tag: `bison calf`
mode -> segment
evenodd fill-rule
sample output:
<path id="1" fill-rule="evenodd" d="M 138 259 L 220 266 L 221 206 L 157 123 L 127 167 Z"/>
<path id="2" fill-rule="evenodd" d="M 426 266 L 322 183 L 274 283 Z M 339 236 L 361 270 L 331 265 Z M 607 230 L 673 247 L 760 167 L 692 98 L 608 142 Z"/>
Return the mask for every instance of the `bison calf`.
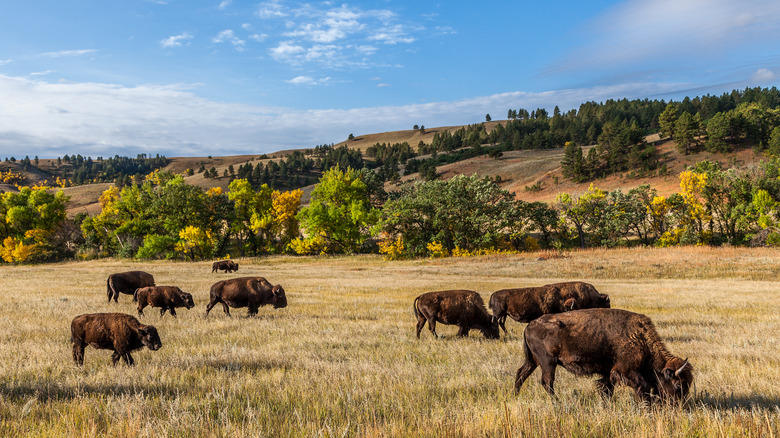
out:
<path id="1" fill-rule="evenodd" d="M 260 306 L 271 305 L 275 308 L 283 308 L 287 306 L 287 301 L 285 292 L 281 285 L 271 285 L 264 277 L 242 277 L 218 282 L 212 285 L 210 292 L 210 301 L 206 308 L 206 317 L 217 303 L 221 303 L 226 314 L 230 317 L 229 307 L 239 308 L 248 307 L 248 317 L 256 315 Z"/>
<path id="2" fill-rule="evenodd" d="M 559 313 L 571 310 L 593 308 L 610 308 L 609 296 L 598 292 L 591 284 L 580 282 L 565 282 L 536 287 L 499 290 L 491 295 L 489 302 L 490 310 L 502 329 L 506 332 L 505 321 L 508 316 L 519 322 L 527 323 L 545 314 Z"/>
<path id="3" fill-rule="evenodd" d="M 97 349 L 106 349 L 113 350 L 112 360 L 114 366 L 120 358 L 128 365 L 134 365 L 134 360 L 130 353 L 135 350 L 146 346 L 151 350 L 158 350 L 162 345 L 156 328 L 150 325 L 141 324 L 134 316 L 118 313 L 97 313 L 95 314 L 83 314 L 74 318 L 71 325 L 73 359 L 77 365 L 83 365 L 85 348 L 88 344 Z"/>
<path id="4" fill-rule="evenodd" d="M 542 369 L 541 384 L 553 396 L 556 365 L 560 365 L 575 375 L 598 375 L 597 387 L 605 397 L 611 396 L 615 385 L 621 383 L 634 389 L 636 396 L 647 403 L 653 395 L 668 401 L 677 401 L 686 398 L 693 380 L 692 367 L 689 362 L 671 354 L 667 349 L 647 316 L 619 309 L 587 309 L 558 314 L 545 315 L 529 323 L 524 332 L 525 363 L 518 369 L 515 381 L 515 390 L 519 391 L 524 382 L 539 365 Z"/>
<path id="5" fill-rule="evenodd" d="M 470 329 L 479 329 L 487 339 L 499 339 L 499 333 L 498 324 L 492 318 L 485 308 L 483 300 L 477 292 L 466 290 L 450 290 L 425 293 L 417 297 L 413 304 L 415 315 L 417 319 L 416 336 L 420 338 L 420 333 L 427 319 L 429 328 L 433 335 L 437 336 L 435 329 L 437 322 L 459 326 L 457 336 L 467 336 Z"/>
<path id="6" fill-rule="evenodd" d="M 219 271 L 217 270 L 222 270 L 227 273 L 235 271 L 238 271 L 238 265 L 236 262 L 229 260 L 224 260 L 220 261 L 213 262 L 212 269 L 212 273 Z"/>
<path id="7" fill-rule="evenodd" d="M 134 294 L 134 298 L 138 303 L 137 307 L 139 316 L 143 316 L 143 309 L 147 306 L 156 307 L 160 307 L 160 316 L 161 318 L 168 309 L 172 316 L 176 317 L 175 307 L 184 307 L 188 309 L 195 307 L 192 295 L 183 291 L 179 288 L 174 286 L 151 286 L 137 289 Z"/>
<path id="8" fill-rule="evenodd" d="M 141 271 L 127 271 L 129 272 L 115 273 L 108 276 L 107 283 L 107 287 L 108 303 L 113 298 L 115 302 L 118 302 L 119 293 L 133 295 L 135 290 L 139 288 L 155 285 L 154 279 L 151 274 Z"/>

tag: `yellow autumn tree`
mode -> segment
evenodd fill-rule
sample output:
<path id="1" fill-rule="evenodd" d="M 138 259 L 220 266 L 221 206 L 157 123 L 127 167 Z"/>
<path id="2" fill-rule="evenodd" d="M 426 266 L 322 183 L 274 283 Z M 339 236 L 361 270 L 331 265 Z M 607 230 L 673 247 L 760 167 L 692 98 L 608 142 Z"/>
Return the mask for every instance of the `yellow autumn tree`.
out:
<path id="1" fill-rule="evenodd" d="M 191 225 L 180 231 L 179 236 L 180 240 L 176 243 L 175 247 L 176 251 L 183 253 L 192 260 L 199 259 L 208 259 L 212 257 L 214 245 L 215 241 L 210 231 Z"/>

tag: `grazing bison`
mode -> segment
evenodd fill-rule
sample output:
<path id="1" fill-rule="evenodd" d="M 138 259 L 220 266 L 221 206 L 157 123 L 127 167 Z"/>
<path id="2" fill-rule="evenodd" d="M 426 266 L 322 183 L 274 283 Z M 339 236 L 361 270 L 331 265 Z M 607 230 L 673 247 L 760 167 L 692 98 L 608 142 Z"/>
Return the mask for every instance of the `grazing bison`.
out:
<path id="1" fill-rule="evenodd" d="M 175 307 L 184 307 L 188 309 L 195 307 L 192 295 L 183 291 L 179 288 L 174 286 L 150 286 L 137 289 L 134 294 L 134 301 L 139 302 L 137 307 L 139 316 L 143 316 L 143 309 L 147 306 L 156 307 L 160 307 L 160 316 L 161 318 L 168 309 L 172 316 L 176 317 Z"/>
<path id="2" fill-rule="evenodd" d="M 212 272 L 218 272 L 218 270 L 222 270 L 227 273 L 229 272 L 238 271 L 238 264 L 231 260 L 220 260 L 222 261 L 217 261 L 213 263 L 212 268 Z"/>
<path id="3" fill-rule="evenodd" d="M 541 384 L 552 396 L 556 365 L 560 365 L 576 375 L 598 375 L 597 387 L 606 398 L 612 395 L 615 384 L 622 383 L 634 389 L 635 393 L 641 400 L 649 402 L 653 395 L 668 401 L 678 401 L 686 398 L 693 380 L 692 367 L 689 362 L 671 354 L 658 335 L 652 322 L 647 316 L 619 309 L 588 309 L 556 314 L 545 315 L 530 322 L 524 332 L 525 363 L 518 369 L 515 381 L 515 391 L 519 391 L 524 382 L 539 365 L 542 369 Z"/>
<path id="4" fill-rule="evenodd" d="M 115 273 L 108 276 L 107 283 L 107 287 L 108 303 L 113 298 L 115 302 L 118 302 L 119 293 L 133 295 L 135 290 L 139 288 L 155 285 L 154 279 L 151 274 L 141 271 L 128 271 L 130 272 Z"/>
<path id="5" fill-rule="evenodd" d="M 229 307 L 239 308 L 248 307 L 248 317 L 255 316 L 260 306 L 271 304 L 275 308 L 282 308 L 288 306 L 285 292 L 281 285 L 271 285 L 264 277 L 243 277 L 220 281 L 212 285 L 210 292 L 210 301 L 206 308 L 206 316 L 217 303 L 221 303 L 226 314 L 230 317 Z"/>
<path id="6" fill-rule="evenodd" d="M 418 320 L 416 334 L 418 339 L 427 319 L 429 328 L 435 337 L 437 336 L 435 329 L 437 322 L 459 326 L 457 336 L 467 336 L 470 329 L 479 329 L 487 339 L 498 339 L 500 334 L 497 322 L 495 322 L 485 308 L 483 300 L 477 292 L 466 290 L 449 290 L 445 291 L 429 292 L 418 296 L 413 303 L 414 312 Z"/>
<path id="7" fill-rule="evenodd" d="M 109 349 L 115 351 L 112 355 L 112 362 L 114 366 L 121 357 L 127 365 L 134 365 L 134 360 L 130 353 L 135 350 L 146 346 L 151 350 L 158 350 L 162 345 L 156 328 L 150 325 L 141 324 L 134 316 L 118 313 L 97 313 L 95 314 L 82 314 L 73 319 L 71 326 L 73 358 L 77 365 L 83 365 L 85 348 L 88 344 L 97 349 Z"/>
<path id="8" fill-rule="evenodd" d="M 506 333 L 505 321 L 508 316 L 519 322 L 529 322 L 545 314 L 558 313 L 571 310 L 593 308 L 610 308 L 610 301 L 608 295 L 599 293 L 592 285 L 582 282 L 565 282 L 536 287 L 500 290 L 490 295 L 489 306 L 494 318 Z"/>

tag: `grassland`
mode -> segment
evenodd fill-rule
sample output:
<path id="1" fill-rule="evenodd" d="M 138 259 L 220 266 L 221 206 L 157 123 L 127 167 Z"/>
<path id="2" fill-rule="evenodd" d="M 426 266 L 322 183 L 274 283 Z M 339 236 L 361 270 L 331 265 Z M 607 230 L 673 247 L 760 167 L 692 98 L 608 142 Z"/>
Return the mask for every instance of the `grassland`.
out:
<path id="1" fill-rule="evenodd" d="M 687 437 L 692 436 L 778 436 L 780 432 L 780 297 L 777 293 L 780 253 L 770 249 L 712 248 L 628 249 L 389 262 L 373 256 L 325 258 L 272 258 L 240 260 L 239 274 L 211 274 L 210 263 L 99 261 L 30 266 L 3 266 L 0 347 L 0 436 L 406 436 L 410 437 L 509 436 Z M 486 299 L 496 289 L 574 279 L 587 281 L 611 296 L 613 305 L 650 315 L 673 354 L 689 358 L 695 367 L 695 393 L 688 406 L 644 408 L 636 402 L 626 388 L 620 388 L 611 402 L 599 398 L 590 379 L 574 377 L 560 368 L 556 382 L 559 398 L 553 401 L 538 384 L 538 369 L 516 396 L 512 390 L 513 377 L 522 360 L 522 324 L 508 321 L 509 335 L 498 341 L 485 341 L 477 331 L 464 339 L 455 338 L 456 327 L 438 326 L 445 339 L 433 339 L 426 329 L 419 341 L 414 336 L 413 298 L 424 291 L 449 288 L 467 288 L 480 291 Z M 119 304 L 106 304 L 105 279 L 110 272 L 139 268 L 154 274 L 158 284 L 174 284 L 195 295 L 196 309 L 180 311 L 178 320 L 148 310 L 142 320 L 159 328 L 164 347 L 155 353 L 143 348 L 135 354 L 136 367 L 111 366 L 109 351 L 87 348 L 84 368 L 76 367 L 71 360 L 69 323 L 76 314 L 117 310 L 135 315 L 129 296 L 121 295 Z M 229 320 L 218 306 L 207 320 L 203 315 L 211 283 L 235 275 L 262 275 L 286 288 L 289 306 L 284 309 L 261 308 L 258 318 L 246 319 L 241 309 Z"/>

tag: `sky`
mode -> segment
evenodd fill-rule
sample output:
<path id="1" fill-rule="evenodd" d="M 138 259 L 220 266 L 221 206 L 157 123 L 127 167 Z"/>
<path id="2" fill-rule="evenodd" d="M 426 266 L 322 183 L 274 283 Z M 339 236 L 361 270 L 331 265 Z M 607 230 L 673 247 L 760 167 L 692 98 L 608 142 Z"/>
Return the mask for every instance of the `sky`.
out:
<path id="1" fill-rule="evenodd" d="M 505 119 L 508 109 L 577 109 L 582 102 L 625 98 L 676 99 L 747 88 L 780 86 L 780 0 L 610 0 L 535 2 L 520 0 L 480 2 L 457 0 L 442 2 L 422 0 L 329 2 L 213 0 L 43 0 L 23 1 L 0 0 L 0 156 L 53 158 L 64 155 L 103 156 L 149 154 L 191 156 L 257 154 L 340 142 L 353 135 L 408 129 L 415 125 L 430 127 L 480 123 L 488 113 L 494 120 Z"/>

